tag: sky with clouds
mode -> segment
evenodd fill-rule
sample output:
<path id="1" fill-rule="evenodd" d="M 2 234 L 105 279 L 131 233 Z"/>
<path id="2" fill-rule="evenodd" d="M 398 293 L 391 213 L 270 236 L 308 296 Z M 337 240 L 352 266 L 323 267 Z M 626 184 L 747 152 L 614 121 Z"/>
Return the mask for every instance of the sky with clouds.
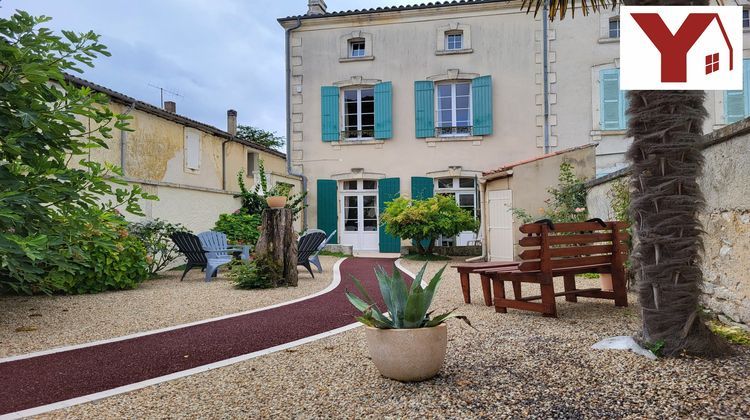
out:
<path id="1" fill-rule="evenodd" d="M 226 109 L 237 109 L 239 123 L 253 125 L 285 135 L 285 91 L 284 32 L 276 18 L 306 13 L 308 0 L 131 0 L 127 1 L 95 0 L 0 0 L 0 15 L 7 17 L 19 8 L 35 15 L 47 15 L 54 19 L 46 25 L 54 30 L 66 29 L 81 32 L 92 30 L 101 35 L 112 56 L 99 58 L 94 69 L 86 69 L 82 77 L 148 103 L 159 105 L 159 90 L 148 85 L 155 85 L 180 94 L 177 98 L 165 93 L 165 100 L 176 101 L 178 113 L 222 129 L 226 129 Z M 326 0 L 329 11 L 407 4 L 409 0 Z"/>

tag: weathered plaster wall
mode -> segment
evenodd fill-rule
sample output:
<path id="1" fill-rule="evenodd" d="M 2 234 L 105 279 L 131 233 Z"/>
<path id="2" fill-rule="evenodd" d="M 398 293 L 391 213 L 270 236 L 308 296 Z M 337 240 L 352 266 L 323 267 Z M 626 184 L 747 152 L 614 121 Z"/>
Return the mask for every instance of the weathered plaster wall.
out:
<path id="1" fill-rule="evenodd" d="M 286 175 L 286 162 L 284 157 L 234 142 L 227 142 L 225 146 L 226 172 L 226 186 L 222 189 L 222 145 L 227 139 L 158 116 L 140 109 L 133 109 L 128 113 L 132 118 L 129 122 L 132 131 L 126 134 L 125 161 L 125 176 L 131 183 L 141 185 L 146 191 L 159 197 L 159 201 L 142 201 L 142 206 L 147 218 L 158 218 L 173 222 L 181 223 L 193 231 L 198 232 L 211 229 L 221 213 L 229 213 L 240 207 L 240 200 L 233 197 L 239 190 L 237 175 L 241 169 L 247 171 L 247 152 L 253 152 L 264 161 L 270 186 L 280 181 L 294 184 L 294 191 L 300 191 L 301 185 L 299 178 Z M 122 153 L 120 130 L 113 130 L 111 139 L 107 140 L 108 148 L 91 149 L 89 158 L 100 163 L 109 162 L 120 166 Z M 196 171 L 185 168 L 185 130 L 195 130 L 200 134 L 201 152 L 200 169 Z M 125 113 L 129 107 L 113 101 L 110 106 L 115 113 Z M 247 188 L 254 188 L 257 175 L 257 164 L 255 173 L 245 177 Z M 83 121 L 91 130 L 93 122 Z M 128 216 L 134 220 L 140 218 Z"/>
<path id="2" fill-rule="evenodd" d="M 704 174 L 700 181 L 707 203 L 705 210 L 701 217 L 706 233 L 705 238 L 705 252 L 703 264 L 704 278 L 704 304 L 733 321 L 750 325 L 750 181 L 750 120 L 743 120 L 709 136 L 709 140 L 718 142 L 704 150 L 705 161 Z"/>
<path id="3" fill-rule="evenodd" d="M 706 206 L 700 217 L 705 231 L 704 240 L 705 250 L 703 260 L 704 286 L 703 303 L 727 321 L 750 325 L 750 247 L 750 173 L 750 118 L 709 133 L 705 138 L 707 146 L 704 150 L 705 163 L 704 174 L 699 181 L 706 200 Z M 587 201 L 592 217 L 610 217 L 612 211 L 608 193 L 617 177 L 590 187 Z"/>

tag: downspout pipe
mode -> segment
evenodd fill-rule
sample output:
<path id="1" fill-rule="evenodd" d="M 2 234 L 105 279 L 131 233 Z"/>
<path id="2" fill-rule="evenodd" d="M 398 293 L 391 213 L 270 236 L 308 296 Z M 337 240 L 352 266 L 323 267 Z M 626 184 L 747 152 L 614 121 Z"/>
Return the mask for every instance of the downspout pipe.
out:
<path id="1" fill-rule="evenodd" d="M 127 133 L 127 130 L 120 130 L 121 135 L 120 136 L 120 149 L 121 153 L 120 166 L 124 176 L 127 176 L 126 169 Z M 132 112 L 135 107 L 136 103 L 134 101 L 126 110 L 122 115 L 127 115 Z"/>
<path id="2" fill-rule="evenodd" d="M 291 32 L 297 29 L 301 26 L 301 18 L 297 17 L 295 25 L 285 30 L 285 55 L 286 77 L 286 113 L 287 117 L 286 124 L 286 156 L 287 174 L 294 176 L 299 176 L 302 181 L 302 192 L 308 191 L 307 184 L 307 177 L 301 172 L 294 172 L 292 165 L 292 156 L 291 133 L 292 129 L 291 94 L 291 59 L 290 54 L 291 48 L 290 44 Z M 307 219 L 307 196 L 305 195 L 303 202 L 302 220 L 303 226 L 303 230 L 306 230 L 308 226 Z"/>
<path id="3" fill-rule="evenodd" d="M 548 66 L 548 41 L 549 37 L 548 32 L 548 4 L 549 0 L 544 0 L 543 4 L 542 23 L 542 60 L 543 82 L 543 110 L 544 124 L 543 128 L 544 150 L 544 154 L 548 154 L 550 151 L 549 108 L 549 84 L 548 75 L 549 71 Z"/>

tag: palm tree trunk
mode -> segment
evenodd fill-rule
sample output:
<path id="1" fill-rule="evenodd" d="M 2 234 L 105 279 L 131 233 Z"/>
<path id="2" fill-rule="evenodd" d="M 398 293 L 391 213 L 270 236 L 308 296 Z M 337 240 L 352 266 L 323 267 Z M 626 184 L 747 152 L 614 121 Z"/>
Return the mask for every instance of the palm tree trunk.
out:
<path id="1" fill-rule="evenodd" d="M 701 144 L 703 123 L 707 113 L 704 105 L 705 95 L 704 91 L 630 91 L 629 96 L 629 135 L 634 139 L 627 155 L 632 162 L 632 193 L 630 210 L 636 234 L 635 246 L 631 257 L 642 311 L 643 330 L 640 339 L 649 343 L 664 342 L 663 355 L 670 356 L 685 354 L 712 357 L 727 355 L 731 350 L 724 340 L 714 335 L 706 326 L 700 316 L 699 302 L 703 277 L 700 265 L 703 248 L 701 223 L 698 216 L 704 202 L 697 180 L 702 173 L 703 159 Z M 674 0 L 630 0 L 627 5 L 706 5 L 708 1 Z"/>

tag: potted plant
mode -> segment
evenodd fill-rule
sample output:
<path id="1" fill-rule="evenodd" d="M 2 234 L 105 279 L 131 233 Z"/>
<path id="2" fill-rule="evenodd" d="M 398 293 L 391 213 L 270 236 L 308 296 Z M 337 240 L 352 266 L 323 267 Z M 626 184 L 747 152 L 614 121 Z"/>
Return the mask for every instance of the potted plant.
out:
<path id="1" fill-rule="evenodd" d="M 398 269 L 394 268 L 391 276 L 381 267 L 376 268 L 376 275 L 382 296 L 388 312 L 382 312 L 357 279 L 352 280 L 363 298 L 358 297 L 351 293 L 346 293 L 348 299 L 362 314 L 357 320 L 365 324 L 368 347 L 371 358 L 381 374 L 386 377 L 404 382 L 423 381 L 436 375 L 442 366 L 445 357 L 447 342 L 447 327 L 444 321 L 453 317 L 461 319 L 471 325 L 465 317 L 453 314 L 454 310 L 432 317 L 429 308 L 445 267 L 438 271 L 425 288 L 421 285 L 426 267 L 426 263 L 419 272 L 411 285 L 407 286 Z"/>
<path id="2" fill-rule="evenodd" d="M 282 183 L 277 183 L 267 192 L 266 201 L 270 208 L 281 208 L 285 207 L 287 200 L 291 187 L 290 185 Z"/>

